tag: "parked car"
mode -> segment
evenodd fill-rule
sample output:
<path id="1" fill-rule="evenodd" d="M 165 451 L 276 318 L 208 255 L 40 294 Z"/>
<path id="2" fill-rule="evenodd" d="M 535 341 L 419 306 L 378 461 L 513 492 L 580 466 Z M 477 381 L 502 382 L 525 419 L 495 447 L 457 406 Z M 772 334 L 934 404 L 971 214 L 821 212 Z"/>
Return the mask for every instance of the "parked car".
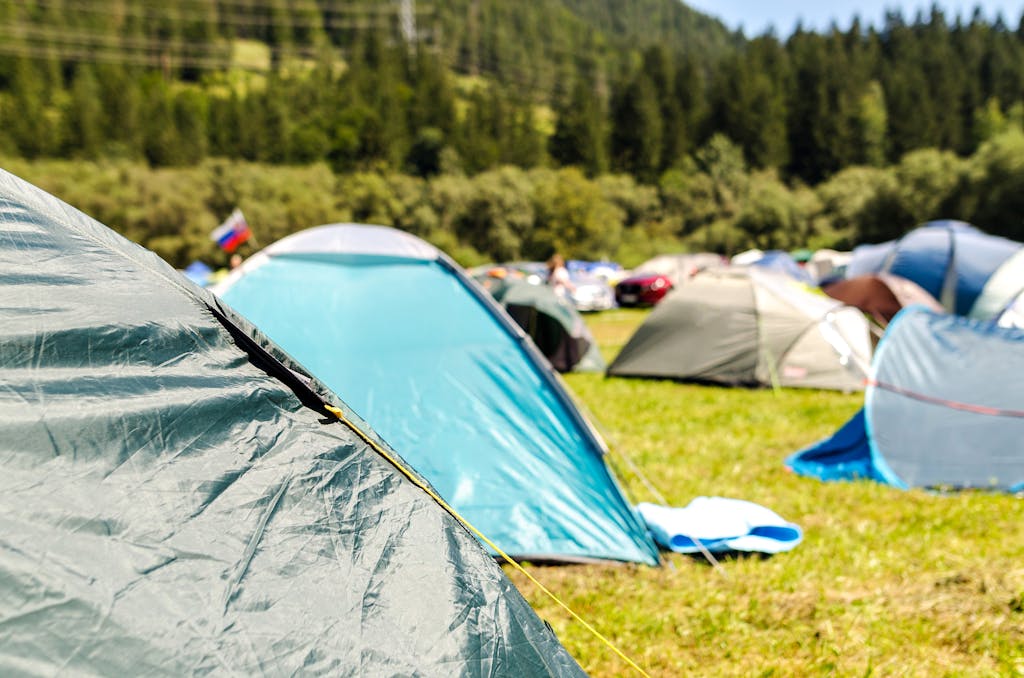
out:
<path id="1" fill-rule="evenodd" d="M 673 285 L 669 277 L 665 275 L 656 273 L 643 273 L 623 279 L 615 287 L 615 299 L 620 307 L 650 306 L 657 303 L 672 289 Z"/>
<path id="2" fill-rule="evenodd" d="M 577 310 L 583 312 L 608 310 L 614 307 L 616 302 L 613 290 L 604 279 L 591 275 L 577 273 L 570 276 L 575 289 L 571 294 L 571 298 Z"/>

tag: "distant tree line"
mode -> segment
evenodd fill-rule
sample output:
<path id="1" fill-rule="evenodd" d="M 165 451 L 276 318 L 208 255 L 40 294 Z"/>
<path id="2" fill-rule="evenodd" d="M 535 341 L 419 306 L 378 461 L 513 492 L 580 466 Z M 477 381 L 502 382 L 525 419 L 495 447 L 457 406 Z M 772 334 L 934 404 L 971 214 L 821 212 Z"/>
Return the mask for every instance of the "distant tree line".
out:
<path id="1" fill-rule="evenodd" d="M 858 25 L 824 34 L 797 31 L 783 42 L 770 34 L 716 52 L 714 58 L 655 44 L 612 60 L 600 50 L 579 48 L 578 59 L 546 73 L 557 81 L 548 92 L 523 84 L 505 51 L 494 51 L 487 77 L 455 77 L 443 51 L 396 41 L 393 30 L 333 30 L 324 3 L 263 0 L 250 4 L 182 1 L 175 22 L 167 13 L 147 18 L 148 4 L 126 0 L 116 15 L 113 3 L 94 2 L 93 28 L 88 34 L 76 12 L 44 13 L 59 1 L 37 0 L 37 15 L 26 14 L 25 3 L 0 0 L 0 34 L 6 24 L 49 31 L 51 42 L 8 42 L 0 52 L 0 152 L 25 158 L 137 158 L 157 167 L 190 165 L 212 156 L 276 164 L 327 162 L 335 171 L 378 170 L 406 172 L 423 177 L 452 172 L 477 173 L 498 166 L 578 166 L 589 176 L 624 172 L 647 184 L 656 184 L 664 172 L 684 166 L 714 135 L 723 135 L 742 148 L 745 162 L 754 169 L 776 169 L 784 180 L 816 184 L 849 166 L 885 166 L 920 148 L 939 148 L 967 157 L 991 136 L 1024 119 L 1024 22 L 1012 31 L 1000 19 L 990 24 L 977 12 L 969 23 L 951 22 L 937 9 L 909 24 L 893 13 L 879 31 Z M 163 52 L 122 51 L 123 59 L 64 58 L 68 37 L 108 35 L 120 45 L 152 45 Z M 252 74 L 228 67 L 244 59 L 231 53 L 237 36 L 267 41 L 267 69 Z M 530 24 L 522 40 L 540 42 L 543 27 Z M 604 22 L 601 6 L 574 0 Z M 332 46 L 344 40 L 344 60 Z"/>
<path id="2" fill-rule="evenodd" d="M 236 206 L 242 208 L 257 237 L 244 254 L 305 227 L 347 221 L 392 225 L 428 239 L 467 266 L 490 261 L 546 258 L 554 249 L 577 258 L 613 258 L 630 267 L 655 254 L 671 251 L 714 251 L 730 254 L 748 248 L 849 247 L 894 238 L 925 220 L 941 217 L 965 219 L 992 233 L 1024 241 L 1024 129 L 1013 126 L 983 142 L 973 155 L 963 158 L 948 150 L 922 149 L 906 153 L 897 164 L 885 167 L 857 166 L 842 170 L 814 187 L 783 182 L 776 170 L 749 168 L 742 149 L 720 134 L 696 150 L 689 161 L 662 174 L 656 184 L 643 184 L 626 174 L 604 174 L 590 179 L 578 167 L 524 169 L 506 164 L 473 175 L 449 174 L 424 178 L 390 171 L 359 171 L 337 175 L 324 163 L 292 167 L 215 159 L 184 168 L 157 168 L 127 160 L 82 161 L 0 158 L 0 165 L 35 183 L 151 249 L 180 268 L 196 258 L 220 265 L 227 261 L 208 235 Z"/>
<path id="3" fill-rule="evenodd" d="M 217 256 L 205 234 L 236 204 L 246 209 L 265 242 L 305 226 L 348 219 L 395 224 L 455 250 L 463 261 L 545 256 L 554 247 L 576 256 L 616 256 L 631 261 L 667 247 L 734 252 L 747 246 L 850 245 L 895 236 L 924 219 L 942 216 L 968 219 L 990 231 L 1024 240 L 1020 142 L 1024 121 L 1024 22 L 1013 31 L 1001 20 L 950 21 L 937 9 L 908 23 L 893 13 L 879 30 L 854 23 L 849 30 L 737 40 L 673 0 L 644 0 L 620 16 L 613 0 L 543 0 L 524 9 L 494 0 L 462 0 L 437 10 L 440 30 L 458 31 L 449 41 L 401 40 L 393 3 L 348 4 L 339 0 L 179 0 L 158 5 L 148 1 L 0 0 L 0 155 L 4 162 L 179 264 L 191 258 Z"/>

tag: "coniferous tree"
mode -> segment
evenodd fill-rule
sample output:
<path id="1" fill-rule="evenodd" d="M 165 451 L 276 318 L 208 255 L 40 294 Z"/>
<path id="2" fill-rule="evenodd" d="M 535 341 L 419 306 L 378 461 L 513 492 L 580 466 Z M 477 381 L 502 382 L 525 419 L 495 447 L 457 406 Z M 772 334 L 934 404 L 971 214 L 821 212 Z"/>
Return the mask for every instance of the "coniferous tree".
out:
<path id="1" fill-rule="evenodd" d="M 509 164 L 527 168 L 543 165 L 546 157 L 545 139 L 539 132 L 534 107 L 531 101 L 513 101 L 510 109 L 509 122 L 503 133 L 501 156 L 500 161 L 504 164 Z"/>
<path id="2" fill-rule="evenodd" d="M 100 87 L 91 66 L 84 64 L 79 66 L 74 75 L 69 100 L 63 116 L 66 130 L 64 137 L 67 151 L 71 154 L 93 159 L 99 156 L 105 138 L 106 130 Z"/>
<path id="3" fill-rule="evenodd" d="M 143 153 L 152 166 L 168 166 L 178 164 L 180 160 L 179 150 L 180 144 L 174 119 L 173 106 L 173 99 L 168 86 L 162 75 L 153 72 L 143 79 L 142 90 L 144 104 L 143 113 Z"/>
<path id="4" fill-rule="evenodd" d="M 825 80 L 826 52 L 822 39 L 817 35 L 804 32 L 798 28 L 786 43 L 792 61 L 793 75 L 788 96 L 790 103 L 787 126 L 790 154 L 789 172 L 812 184 L 817 183 L 826 175 L 829 162 L 827 147 L 828 139 L 824 137 L 821 121 L 828 99 Z"/>
<path id="5" fill-rule="evenodd" d="M 409 111 L 409 125 L 412 130 L 431 128 L 439 130 L 446 136 L 453 132 L 456 122 L 456 98 L 450 77 L 444 66 L 436 56 L 425 49 L 421 49 L 415 54 L 412 90 Z"/>
<path id="6" fill-rule="evenodd" d="M 15 63 L 10 90 L 3 103 L 5 107 L 5 125 L 7 135 L 23 157 L 33 158 L 47 155 L 55 149 L 57 138 L 55 129 L 46 112 L 49 97 L 35 63 L 25 58 L 18 58 Z"/>
<path id="7" fill-rule="evenodd" d="M 721 131 L 745 149 L 748 161 L 755 167 L 783 167 L 788 159 L 788 144 L 786 136 L 786 114 L 785 91 L 787 68 L 781 48 L 773 37 L 765 36 L 751 43 L 747 52 L 725 60 L 718 71 L 715 90 L 716 97 L 713 103 L 714 116 Z"/>
<path id="8" fill-rule="evenodd" d="M 884 164 L 886 153 L 886 141 L 888 129 L 888 116 L 883 89 L 879 81 L 871 80 L 859 100 L 859 107 L 855 123 L 855 137 L 860 151 L 855 157 L 854 163 L 859 164 L 879 167 Z"/>
<path id="9" fill-rule="evenodd" d="M 649 77 L 642 71 L 638 71 L 623 85 L 613 99 L 611 144 L 613 169 L 630 173 L 643 181 L 652 183 L 656 180 L 660 170 L 663 144 L 663 123 L 655 89 Z"/>
<path id="10" fill-rule="evenodd" d="M 677 138 L 678 152 L 684 154 L 689 153 L 705 141 L 709 135 L 707 128 L 708 113 L 707 102 L 708 98 L 706 93 L 707 83 L 702 67 L 692 55 L 685 55 L 676 66 L 674 91 L 682 116 L 682 131 Z"/>
<path id="11" fill-rule="evenodd" d="M 642 69 L 649 76 L 658 102 L 662 128 L 661 152 L 658 167 L 659 172 L 672 166 L 680 161 L 689 145 L 687 136 L 688 132 L 681 104 L 675 90 L 677 83 L 675 62 L 666 46 L 653 46 L 644 51 Z"/>
<path id="12" fill-rule="evenodd" d="M 583 79 L 578 79 L 573 87 L 571 96 L 564 98 L 556 108 L 556 126 L 549 143 L 548 150 L 554 160 L 561 165 L 581 167 L 591 177 L 608 171 L 608 156 L 606 136 L 600 102 L 592 86 Z"/>
<path id="13" fill-rule="evenodd" d="M 118 64 L 103 64 L 96 67 L 99 90 L 99 100 L 104 112 L 105 127 L 103 133 L 105 152 L 118 156 L 137 158 L 142 156 L 143 122 L 143 102 L 140 87 L 140 74 L 136 71 Z"/>
<path id="14" fill-rule="evenodd" d="M 208 108 L 206 96 L 200 91 L 194 88 L 190 88 L 182 91 L 175 96 L 173 106 L 173 119 L 180 145 L 177 153 L 176 162 L 180 164 L 196 164 L 206 157 L 208 148 L 207 138 Z"/>

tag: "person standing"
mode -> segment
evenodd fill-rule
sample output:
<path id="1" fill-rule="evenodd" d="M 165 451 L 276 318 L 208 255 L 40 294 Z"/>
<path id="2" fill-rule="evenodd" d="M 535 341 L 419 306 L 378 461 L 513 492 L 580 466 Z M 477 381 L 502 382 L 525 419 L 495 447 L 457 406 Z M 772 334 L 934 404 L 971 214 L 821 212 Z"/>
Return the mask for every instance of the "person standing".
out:
<path id="1" fill-rule="evenodd" d="M 575 290 L 575 287 L 571 280 L 563 258 L 560 254 L 556 253 L 551 256 L 547 263 L 548 273 L 548 283 L 559 297 L 569 299 Z"/>

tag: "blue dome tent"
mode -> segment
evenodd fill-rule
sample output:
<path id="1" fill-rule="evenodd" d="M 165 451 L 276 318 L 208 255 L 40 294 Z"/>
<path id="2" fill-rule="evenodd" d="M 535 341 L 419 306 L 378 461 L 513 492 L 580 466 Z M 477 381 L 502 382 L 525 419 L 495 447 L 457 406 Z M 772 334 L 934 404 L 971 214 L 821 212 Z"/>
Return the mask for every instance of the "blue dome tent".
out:
<path id="1" fill-rule="evenodd" d="M 387 227 L 346 224 L 316 227 L 287 237 L 253 256 L 214 290 L 342 396 L 424 475 L 451 504 L 507 552 L 520 558 L 565 561 L 600 559 L 658 563 L 657 549 L 604 462 L 605 445 L 576 407 L 546 360 L 501 307 L 442 252 L 412 235 Z"/>
<path id="2" fill-rule="evenodd" d="M 792 455 L 785 463 L 797 473 L 825 480 L 871 479 L 903 488 L 916 487 L 980 488 L 1016 492 L 1024 488 L 1024 384 L 1016 377 L 1024 371 L 1024 331 L 913 307 L 901 311 L 893 320 L 876 352 L 862 410 L 831 437 Z"/>
<path id="3" fill-rule="evenodd" d="M 911 231 L 898 240 L 874 245 L 865 245 L 855 248 L 852 259 L 847 269 L 847 277 L 884 273 L 896 275 L 913 281 L 938 300 L 948 311 L 961 315 L 969 314 L 992 274 L 1022 247 L 1020 243 L 985 233 L 965 222 L 949 220 L 929 222 Z"/>

